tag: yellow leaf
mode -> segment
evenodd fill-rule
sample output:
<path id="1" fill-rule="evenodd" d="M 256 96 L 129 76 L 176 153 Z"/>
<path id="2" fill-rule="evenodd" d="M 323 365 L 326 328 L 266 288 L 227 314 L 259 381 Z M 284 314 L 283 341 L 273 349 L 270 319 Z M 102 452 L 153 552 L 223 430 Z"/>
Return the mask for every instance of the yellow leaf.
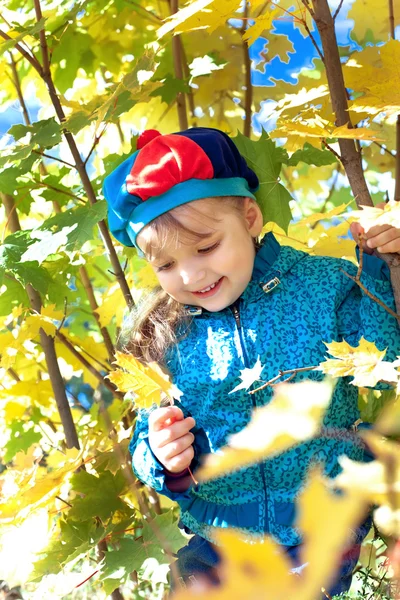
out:
<path id="1" fill-rule="evenodd" d="M 346 84 L 350 86 L 356 92 L 364 94 L 350 103 L 350 110 L 355 111 L 364 111 L 374 115 L 384 111 L 386 115 L 400 112 L 400 40 L 391 40 L 379 48 L 380 62 L 377 66 L 363 64 L 363 56 L 358 57 L 346 70 Z M 363 68 L 359 70 L 359 60 Z"/>
<path id="2" fill-rule="evenodd" d="M 156 363 L 152 363 L 146 366 L 141 363 L 131 355 L 116 351 L 116 364 L 122 369 L 117 369 L 111 372 L 108 377 L 117 387 L 118 390 L 124 392 L 131 392 L 135 394 L 135 404 L 140 407 L 148 408 L 154 403 L 160 403 L 164 393 L 171 399 L 177 395 L 177 390 L 169 380 L 168 375 L 164 373 Z"/>
<path id="3" fill-rule="evenodd" d="M 361 387 L 367 386 L 374 387 L 378 381 L 384 381 L 397 382 L 399 377 L 399 373 L 395 368 L 396 365 L 383 360 L 387 350 L 379 351 L 374 342 L 369 342 L 362 337 L 358 346 L 354 347 L 350 346 L 346 341 L 339 342 L 325 343 L 329 352 L 335 359 L 329 359 L 319 365 L 319 370 L 334 377 L 353 376 L 352 384 Z"/>
<path id="4" fill-rule="evenodd" d="M 304 542 L 301 561 L 309 565 L 302 575 L 301 594 L 295 598 L 310 599 L 320 597 L 320 591 L 321 587 L 328 588 L 330 581 L 340 563 L 344 551 L 351 539 L 351 529 L 356 527 L 366 509 L 366 504 L 361 495 L 351 491 L 343 497 L 328 490 L 326 479 L 325 481 L 317 471 L 313 471 L 310 476 L 308 484 L 300 496 L 298 502 L 299 518 L 297 524 L 304 536 Z"/>
<path id="5" fill-rule="evenodd" d="M 365 431 L 361 434 L 377 458 L 369 463 L 360 463 L 343 456 L 339 459 L 343 469 L 339 476 L 335 479 L 335 483 L 344 490 L 351 490 L 363 496 L 363 498 L 371 504 L 400 506 L 400 448 L 398 443 L 386 439 L 372 431 Z"/>
<path id="6" fill-rule="evenodd" d="M 41 508 L 52 502 L 69 475 L 78 468 L 82 460 L 83 450 L 78 450 L 74 448 L 66 451 L 59 463 L 62 466 L 44 476 L 36 481 L 32 481 L 30 476 L 26 477 L 24 481 L 19 483 L 18 492 L 13 494 L 9 497 L 3 497 L 3 501 L 0 504 L 0 520 L 7 521 L 18 519 L 22 519 L 32 512 Z"/>
<path id="7" fill-rule="evenodd" d="M 255 23 L 250 27 L 246 30 L 242 37 L 243 41 L 248 41 L 249 48 L 262 34 L 265 30 L 269 30 L 271 28 L 273 19 L 275 19 L 277 14 L 279 11 L 276 9 L 270 11 L 255 18 Z"/>
<path id="8" fill-rule="evenodd" d="M 394 200 L 390 200 L 383 208 L 363 206 L 361 210 L 351 212 L 349 216 L 353 217 L 358 222 L 359 222 L 366 231 L 375 226 L 384 225 L 389 225 L 398 229 L 400 229 L 400 203 Z"/>
<path id="9" fill-rule="evenodd" d="M 9 401 L 4 407 L 5 417 L 6 424 L 10 424 L 14 420 L 21 418 L 25 412 L 27 407 L 22 404 L 13 401 Z"/>
<path id="10" fill-rule="evenodd" d="M 331 132 L 330 137 L 341 139 L 354 139 L 367 140 L 382 141 L 382 138 L 379 137 L 379 132 L 374 130 L 369 129 L 364 127 L 350 128 L 346 124 L 339 127 L 334 128 Z"/>
<path id="11" fill-rule="evenodd" d="M 254 410 L 250 423 L 240 432 L 230 437 L 228 445 L 222 448 L 217 453 L 207 455 L 204 464 L 195 475 L 200 480 L 208 480 L 241 468 L 246 465 L 257 462 L 286 449 L 299 442 L 312 437 L 317 431 L 332 394 L 332 384 L 327 381 L 319 383 L 311 381 L 305 381 L 300 383 L 290 384 L 283 383 L 275 387 L 275 396 L 269 405 Z"/>
<path id="12" fill-rule="evenodd" d="M 298 225 L 307 224 L 313 224 L 321 220 L 328 220 L 344 213 L 349 204 L 341 204 L 340 206 L 336 207 L 329 211 L 324 213 L 314 213 L 309 216 L 304 218 L 299 221 Z"/>
<path id="13" fill-rule="evenodd" d="M 355 527 L 365 511 L 365 503 L 357 494 L 342 496 L 332 494 L 327 490 L 326 483 L 318 473 L 314 472 L 299 499 L 299 520 L 297 524 L 304 535 L 304 542 L 300 558 L 301 563 L 308 563 L 300 578 L 290 573 L 293 566 L 279 545 L 268 537 L 258 539 L 253 543 L 247 543 L 241 539 L 241 534 L 230 530 L 216 530 L 214 534 L 222 556 L 222 582 L 220 587 L 207 589 L 206 596 L 208 600 L 309 600 L 322 597 L 321 588 L 328 588 L 343 553 L 350 540 L 351 528 Z M 176 594 L 176 600 L 191 600 L 199 597 L 197 590 L 188 588 Z"/>
<path id="14" fill-rule="evenodd" d="M 216 533 L 217 541 L 220 547 L 227 576 L 220 588 L 207 589 L 206 600 L 293 600 L 298 597 L 295 593 L 301 582 L 298 578 L 290 575 L 291 563 L 277 543 L 267 537 L 259 542 L 252 544 L 248 544 L 241 540 L 236 532 L 231 530 L 221 530 Z M 176 600 L 186 600 L 199 597 L 196 592 L 187 589 L 176 594 Z"/>
<path id="15" fill-rule="evenodd" d="M 352 19 L 354 24 L 349 35 L 359 42 L 365 41 L 366 37 L 372 32 L 376 41 L 386 41 L 389 32 L 388 13 L 388 6 L 386 0 L 355 0 L 352 4 L 349 12 L 347 18 Z"/>
<path id="16" fill-rule="evenodd" d="M 236 12 L 241 2 L 237 0 L 203 0 L 196 0 L 173 15 L 169 19 L 157 32 L 158 40 L 171 30 L 175 29 L 175 33 L 187 32 L 196 29 L 202 28 L 206 29 L 209 34 L 213 33 L 218 27 L 223 26 L 229 18 L 234 17 Z"/>
<path id="17" fill-rule="evenodd" d="M 50 319 L 57 320 L 61 320 L 65 317 L 63 311 L 55 309 L 55 304 L 51 304 L 41 308 L 41 315 Z"/>

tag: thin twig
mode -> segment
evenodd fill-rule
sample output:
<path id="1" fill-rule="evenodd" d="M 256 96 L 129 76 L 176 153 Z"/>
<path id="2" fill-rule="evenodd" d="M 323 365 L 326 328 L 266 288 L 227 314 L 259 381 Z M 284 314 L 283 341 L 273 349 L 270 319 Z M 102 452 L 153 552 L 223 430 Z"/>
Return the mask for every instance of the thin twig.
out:
<path id="1" fill-rule="evenodd" d="M 301 21 L 305 29 L 309 36 L 311 41 L 320 57 L 323 64 L 325 64 L 325 60 L 323 55 L 313 35 L 312 34 L 310 29 L 307 23 L 305 18 L 304 21 Z"/>
<path id="2" fill-rule="evenodd" d="M 317 366 L 312 366 L 300 368 L 285 370 L 280 370 L 278 375 L 268 381 L 258 388 L 247 392 L 250 394 L 254 394 L 270 386 L 280 379 L 286 375 L 291 375 L 290 380 L 298 373 L 306 371 L 316 370 L 319 365 L 315 365 Z"/>
<path id="3" fill-rule="evenodd" d="M 20 54 L 26 58 L 39 74 L 41 77 L 43 73 L 42 67 L 39 62 L 35 57 L 31 55 L 17 42 L 14 47 L 20 52 Z M 0 30 L 0 37 L 7 41 L 12 41 L 13 39 L 6 33 Z"/>
<path id="4" fill-rule="evenodd" d="M 54 157 L 36 149 L 33 149 L 32 152 L 40 155 L 46 158 L 62 163 L 71 168 L 76 169 L 76 166 L 58 157 Z"/>
<path id="5" fill-rule="evenodd" d="M 392 316 L 400 322 L 400 315 L 398 315 L 388 306 L 377 297 L 370 292 L 360 281 L 356 279 L 356 277 L 349 274 L 345 271 L 341 269 L 345 276 L 352 280 L 363 290 L 366 295 L 376 302 L 383 308 Z"/>
<path id="6" fill-rule="evenodd" d="M 333 16 L 333 17 L 334 22 L 336 18 L 342 7 L 344 0 L 340 0 L 340 2 Z"/>
<path id="7" fill-rule="evenodd" d="M 322 140 L 322 142 L 323 146 L 327 149 L 332 153 L 333 153 L 339 162 L 342 163 L 342 159 L 340 155 L 324 140 Z"/>
<path id="8" fill-rule="evenodd" d="M 373 145 L 374 144 L 378 146 L 387 153 L 393 158 L 395 159 L 396 158 L 396 154 L 392 153 L 390 150 L 380 143 L 376 141 L 373 141 Z"/>

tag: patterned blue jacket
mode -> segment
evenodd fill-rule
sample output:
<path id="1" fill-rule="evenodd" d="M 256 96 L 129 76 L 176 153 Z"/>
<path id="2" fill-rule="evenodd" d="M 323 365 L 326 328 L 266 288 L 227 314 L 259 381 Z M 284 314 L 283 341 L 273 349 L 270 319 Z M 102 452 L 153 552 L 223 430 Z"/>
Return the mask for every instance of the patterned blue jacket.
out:
<path id="1" fill-rule="evenodd" d="M 268 380 L 277 375 L 279 371 L 319 364 L 326 356 L 325 342 L 346 340 L 355 347 L 362 336 L 376 344 L 380 350 L 387 348 L 387 360 L 394 360 L 400 353 L 400 332 L 397 320 L 363 292 L 342 270 L 355 276 L 356 268 L 352 263 L 338 259 L 312 256 L 289 247 L 281 247 L 272 234 L 267 234 L 256 256 L 252 279 L 237 303 L 239 314 L 229 307 L 217 313 L 202 312 L 194 317 L 187 336 L 169 352 L 167 363 L 174 382 L 183 393 L 179 406 L 196 420 L 194 449 L 196 462 L 204 453 L 215 452 L 225 444 L 230 435 L 239 431 L 248 424 L 254 406 L 263 406 L 271 400 L 272 392 L 270 387 L 250 396 L 244 389 L 228 394 L 239 382 L 240 369 L 253 366 L 259 355 L 264 368 L 261 379 Z M 295 545 L 301 542 L 300 534 L 293 526 L 295 518 L 295 501 L 311 462 L 321 461 L 328 477 L 335 477 L 340 470 L 337 457 L 344 454 L 355 460 L 363 460 L 363 450 L 360 444 L 351 443 L 349 435 L 337 435 L 338 431 L 348 432 L 359 417 L 357 403 L 358 389 L 350 384 L 350 378 L 341 378 L 338 382 L 319 437 L 295 446 L 282 454 L 219 479 L 193 486 L 185 492 L 171 492 L 166 486 L 163 468 L 150 449 L 148 441 L 147 411 L 140 412 L 130 447 L 134 472 L 140 480 L 179 503 L 183 523 L 194 532 L 211 540 L 213 528 L 234 526 L 246 530 L 248 535 L 270 533 L 282 544 Z M 394 303 L 387 265 L 375 257 L 364 255 L 364 265 L 361 280 L 365 287 L 394 310 Z M 298 373 L 293 382 L 307 378 L 317 380 L 324 376 L 316 372 Z M 335 428 L 335 436 L 328 436 L 326 429 Z"/>

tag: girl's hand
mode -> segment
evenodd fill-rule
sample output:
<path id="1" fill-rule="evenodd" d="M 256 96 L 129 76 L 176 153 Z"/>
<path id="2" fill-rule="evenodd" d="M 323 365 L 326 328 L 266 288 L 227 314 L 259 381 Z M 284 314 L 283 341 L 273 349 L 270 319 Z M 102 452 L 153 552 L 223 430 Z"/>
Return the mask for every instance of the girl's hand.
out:
<path id="1" fill-rule="evenodd" d="M 173 473 L 178 473 L 188 468 L 193 460 L 194 454 L 193 444 L 194 436 L 190 431 L 195 425 L 195 420 L 191 417 L 184 418 L 182 410 L 175 406 L 169 406 L 156 409 L 149 415 L 149 444 L 154 454 L 167 470 Z"/>
<path id="2" fill-rule="evenodd" d="M 382 253 L 400 253 L 400 230 L 390 225 L 383 225 L 372 227 L 368 230 L 364 230 L 359 223 L 352 223 L 350 226 L 350 230 L 353 237 L 356 242 L 363 247 L 364 253 L 373 254 L 375 248 Z M 385 202 L 377 205 L 378 208 L 384 208 Z M 360 243 L 359 239 L 360 234 L 364 237 Z"/>

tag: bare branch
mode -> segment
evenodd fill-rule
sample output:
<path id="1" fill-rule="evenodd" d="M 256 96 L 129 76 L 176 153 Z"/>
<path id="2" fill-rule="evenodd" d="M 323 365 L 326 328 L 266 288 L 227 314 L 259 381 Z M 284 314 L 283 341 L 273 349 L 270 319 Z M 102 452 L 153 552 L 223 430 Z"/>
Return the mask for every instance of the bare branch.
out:
<path id="1" fill-rule="evenodd" d="M 287 370 L 279 370 L 279 374 L 270 380 L 268 381 L 258 388 L 247 392 L 252 395 L 274 384 L 280 379 L 286 375 L 291 375 L 286 381 L 291 379 L 298 373 L 306 371 L 316 370 L 319 365 L 315 365 L 317 366 L 312 366 L 306 367 Z"/>
<path id="2" fill-rule="evenodd" d="M 181 53 L 181 45 L 179 41 L 179 36 L 173 34 L 172 39 L 172 48 L 174 72 L 176 79 L 183 80 L 182 56 Z M 181 131 L 186 130 L 188 126 L 185 93 L 179 92 L 176 97 L 177 108 L 178 112 L 179 125 Z M 170 10 L 171 15 L 175 14 L 178 10 L 179 0 L 169 0 Z"/>
<path id="3" fill-rule="evenodd" d="M 248 45 L 242 38 L 243 59 L 245 75 L 245 98 L 244 107 L 245 117 L 243 133 L 245 136 L 250 137 L 251 133 L 252 106 L 253 96 L 253 89 L 251 79 L 251 64 Z M 247 0 L 245 0 L 242 24 L 240 31 L 241 37 L 245 34 L 246 30 L 249 9 Z"/>
<path id="4" fill-rule="evenodd" d="M 71 168 L 76 168 L 75 165 L 72 164 L 58 157 L 55 157 L 43 152 L 36 149 L 35 148 L 32 152 L 40 155 L 51 160 L 59 162 L 68 166 Z"/>
<path id="5" fill-rule="evenodd" d="M 388 0 L 389 4 L 389 18 L 390 30 L 390 34 L 392 39 L 395 39 L 395 28 L 394 9 L 394 5 L 393 0 Z"/>
<path id="6" fill-rule="evenodd" d="M 340 2 L 333 16 L 333 20 L 335 21 L 342 7 L 344 0 L 340 0 Z"/>
<path id="7" fill-rule="evenodd" d="M 393 310 L 384 303 L 377 297 L 370 292 L 361 282 L 356 276 L 353 276 L 341 269 L 345 276 L 354 281 L 363 291 L 366 295 L 376 302 L 383 308 L 392 316 L 400 322 L 400 316 L 396 314 Z"/>

